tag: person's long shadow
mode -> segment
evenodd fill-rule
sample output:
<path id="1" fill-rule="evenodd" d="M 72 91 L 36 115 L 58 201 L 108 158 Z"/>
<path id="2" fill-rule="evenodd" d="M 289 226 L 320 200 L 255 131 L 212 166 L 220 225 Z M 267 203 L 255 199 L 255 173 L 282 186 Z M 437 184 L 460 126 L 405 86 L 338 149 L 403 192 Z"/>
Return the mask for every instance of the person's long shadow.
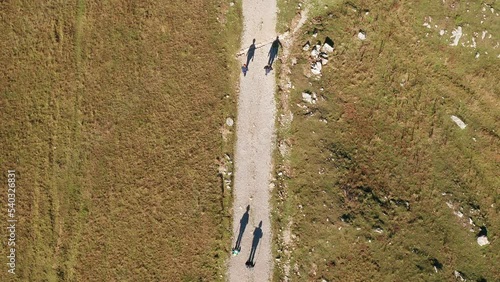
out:
<path id="1" fill-rule="evenodd" d="M 246 65 L 248 69 L 251 60 L 253 62 L 254 57 L 256 48 L 255 43 L 255 41 L 257 40 L 253 39 L 253 43 L 250 46 L 248 50 L 246 56 L 247 54 L 247 58 Z"/>
<path id="2" fill-rule="evenodd" d="M 238 237 L 234 249 L 233 247 L 233 251 L 236 250 L 239 252 L 241 251 L 241 241 L 245 230 L 249 220 L 249 213 L 250 205 L 248 205 L 245 212 L 240 220 L 240 224 Z"/>
<path id="3" fill-rule="evenodd" d="M 250 255 L 246 263 L 245 263 L 247 267 L 251 267 L 250 268 L 255 266 L 255 256 L 258 244 L 263 235 L 262 228 L 262 221 L 260 221 L 259 226 L 255 228 L 254 232 L 253 233 L 254 238 L 253 236 L 252 246 L 251 250 Z"/>
<path id="4" fill-rule="evenodd" d="M 279 36 L 277 36 L 275 40 L 273 42 L 270 49 L 268 54 L 269 58 L 268 62 L 268 66 L 272 66 L 273 63 L 278 54 L 279 47 L 282 47 L 282 45 L 280 41 L 279 40 Z"/>

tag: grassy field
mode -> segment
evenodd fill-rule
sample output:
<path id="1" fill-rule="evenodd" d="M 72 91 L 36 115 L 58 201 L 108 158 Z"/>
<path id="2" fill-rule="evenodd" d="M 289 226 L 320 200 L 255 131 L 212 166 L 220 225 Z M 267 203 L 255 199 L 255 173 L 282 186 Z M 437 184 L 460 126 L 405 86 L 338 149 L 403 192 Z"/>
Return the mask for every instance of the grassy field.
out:
<path id="1" fill-rule="evenodd" d="M 278 15 L 277 32 L 282 33 L 286 32 L 289 29 L 293 19 L 301 9 L 303 10 L 306 6 L 302 2 L 304 1 L 298 0 L 277 0 L 277 4 L 279 8 L 278 11 Z"/>
<path id="2" fill-rule="evenodd" d="M 221 0 L 201 1 L 52 1 L 37 3 L 28 1 L 1 1 L 0 6 L 1 23 L 0 58 L 2 66 L 0 78 L 0 166 L 5 180 L 8 168 L 17 170 L 16 214 L 18 221 L 16 232 L 17 275 L 8 274 L 3 262 L 0 280 L 25 281 L 218 281 L 225 275 L 224 263 L 230 246 L 230 212 L 231 192 L 223 190 L 217 161 L 232 150 L 232 136 L 223 142 L 221 132 L 225 118 L 235 112 L 235 86 L 238 75 L 238 66 L 232 56 L 239 49 L 241 2 L 233 6 Z M 7 260 L 6 232 L 2 231 L 2 262 Z M 3 227 L 7 220 L 6 211 L 0 217 Z M 2 208 L 7 200 L 5 192 L 2 197 Z"/>
<path id="3" fill-rule="evenodd" d="M 275 201 L 281 201 L 276 230 L 284 230 L 291 221 L 291 281 L 436 281 L 455 281 L 455 271 L 468 281 L 498 281 L 500 265 L 500 196 L 500 138 L 498 133 L 500 122 L 499 49 L 500 21 L 498 3 L 482 4 L 478 2 L 438 1 L 310 1 L 311 15 L 292 51 L 297 64 L 292 67 L 291 82 L 294 87 L 290 100 L 294 118 L 289 132 L 281 132 L 279 138 L 287 138 L 292 146 L 290 172 L 278 176 L 278 187 L 288 187 L 286 191 L 276 189 Z M 309 53 L 302 50 L 304 42 L 324 41 L 327 35 L 335 41 L 335 50 L 323 68 L 321 77 L 311 76 Z M 490 245 L 481 247 L 475 242 L 481 228 L 485 226 Z M 462 26 L 463 34 L 457 46 L 450 46 L 452 30 Z M 301 92 L 317 93 L 317 104 L 310 104 L 302 101 Z M 468 126 L 462 130 L 450 119 L 451 114 L 460 117 Z M 277 267 L 275 277 L 283 278 L 283 269 Z M 360 30 L 366 33 L 367 40 L 357 39 Z M 311 37 L 314 29 L 318 30 L 317 38 Z"/>

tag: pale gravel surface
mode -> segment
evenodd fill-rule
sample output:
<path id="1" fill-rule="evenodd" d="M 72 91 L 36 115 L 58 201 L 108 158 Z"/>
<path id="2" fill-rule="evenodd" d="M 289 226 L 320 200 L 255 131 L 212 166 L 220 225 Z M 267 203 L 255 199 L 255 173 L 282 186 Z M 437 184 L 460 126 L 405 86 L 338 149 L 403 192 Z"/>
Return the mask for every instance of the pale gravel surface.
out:
<path id="1" fill-rule="evenodd" d="M 234 198 L 233 209 L 234 213 L 233 230 L 233 247 L 239 230 L 239 222 L 245 211 L 247 205 L 250 205 L 250 217 L 241 244 L 241 254 L 230 257 L 228 272 L 229 281 L 235 282 L 246 281 L 264 282 L 271 280 L 273 262 L 271 253 L 270 206 L 270 183 L 272 167 L 272 150 L 275 138 L 275 114 L 276 108 L 274 95 L 276 83 L 274 71 L 266 76 L 263 68 L 267 63 L 270 44 L 264 44 L 276 37 L 276 0 L 243 0 L 243 16 L 244 28 L 242 40 L 242 48 L 249 48 L 254 38 L 258 47 L 255 52 L 254 60 L 249 64 L 249 70 L 245 78 L 241 73 L 240 84 L 240 91 L 238 101 L 238 113 L 236 121 L 236 137 Z M 245 263 L 249 256 L 253 238 L 253 232 L 261 220 L 263 236 L 259 243 L 255 257 L 255 267 L 250 269 L 246 268 Z M 240 60 L 242 64 L 246 61 L 246 56 L 241 56 Z"/>

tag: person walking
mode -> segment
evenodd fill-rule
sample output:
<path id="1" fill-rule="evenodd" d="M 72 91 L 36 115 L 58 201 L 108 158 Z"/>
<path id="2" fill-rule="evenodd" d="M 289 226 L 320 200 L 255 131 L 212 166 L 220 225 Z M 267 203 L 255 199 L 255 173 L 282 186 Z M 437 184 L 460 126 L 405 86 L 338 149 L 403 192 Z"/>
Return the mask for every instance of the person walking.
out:
<path id="1" fill-rule="evenodd" d="M 247 268 L 253 268 L 255 265 L 255 257 L 258 245 L 260 240 L 263 236 L 262 225 L 262 221 L 260 221 L 259 225 L 255 229 L 253 233 L 253 238 L 252 245 L 249 258 L 248 259 L 245 264 Z"/>
<path id="2" fill-rule="evenodd" d="M 281 46 L 282 49 L 282 45 L 279 39 L 279 37 L 278 35 L 274 41 L 273 41 L 270 49 L 268 54 L 269 58 L 268 63 L 269 66 L 273 66 L 272 65 L 275 59 L 278 55 L 278 51 Z"/>
<path id="3" fill-rule="evenodd" d="M 240 224 L 238 237 L 235 244 L 234 248 L 232 250 L 233 255 L 238 255 L 241 250 L 241 243 L 243 236 L 245 230 L 249 220 L 249 215 L 250 205 L 248 205 L 245 212 L 240 220 Z"/>
<path id="4" fill-rule="evenodd" d="M 249 64 L 250 66 L 250 61 L 252 61 L 253 63 L 256 48 L 255 43 L 255 41 L 257 40 L 253 39 L 253 42 L 248 49 L 247 54 L 246 52 L 247 59 L 246 64 L 248 69 Z"/>
<path id="5" fill-rule="evenodd" d="M 247 64 L 243 64 L 243 66 L 241 68 L 244 75 L 245 77 L 248 70 Z"/>
<path id="6" fill-rule="evenodd" d="M 264 67 L 265 71 L 265 75 L 267 76 L 270 72 L 270 71 L 274 70 L 273 69 L 271 65 L 267 65 Z"/>

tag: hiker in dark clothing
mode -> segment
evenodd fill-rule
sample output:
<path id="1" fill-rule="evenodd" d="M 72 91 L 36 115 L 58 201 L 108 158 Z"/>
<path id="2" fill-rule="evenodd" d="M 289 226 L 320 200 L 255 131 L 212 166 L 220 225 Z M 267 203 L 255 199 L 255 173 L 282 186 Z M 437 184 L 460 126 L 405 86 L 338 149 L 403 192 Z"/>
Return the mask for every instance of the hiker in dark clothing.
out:
<path id="1" fill-rule="evenodd" d="M 253 236 L 252 246 L 249 258 L 245 264 L 248 268 L 253 268 L 255 265 L 255 256 L 258 244 L 263 235 L 262 228 L 262 221 L 260 221 L 259 226 L 255 228 L 254 232 L 253 233 L 254 238 Z"/>
<path id="2" fill-rule="evenodd" d="M 250 46 L 246 54 L 247 58 L 246 64 L 248 68 L 249 64 L 250 66 L 250 61 L 254 62 L 253 61 L 254 57 L 256 48 L 255 43 L 255 41 L 257 40 L 253 39 L 253 43 Z"/>
<path id="3" fill-rule="evenodd" d="M 248 68 L 246 64 L 243 64 L 243 66 L 241 68 L 244 75 L 245 77 L 248 70 Z"/>
<path id="4" fill-rule="evenodd" d="M 282 45 L 279 39 L 279 36 L 277 36 L 275 40 L 273 42 L 270 49 L 268 54 L 269 58 L 268 63 L 269 66 L 272 66 L 273 63 L 275 58 L 277 57 L 279 48 L 283 46 Z"/>
<path id="5" fill-rule="evenodd" d="M 269 65 L 267 65 L 264 67 L 265 71 L 265 75 L 267 76 L 270 72 L 271 71 L 274 69 Z"/>
<path id="6" fill-rule="evenodd" d="M 234 248 L 233 249 L 233 255 L 237 255 L 241 250 L 241 243 L 243 235 L 249 220 L 249 215 L 250 205 L 248 205 L 245 212 L 240 220 L 240 224 L 238 237 Z"/>

